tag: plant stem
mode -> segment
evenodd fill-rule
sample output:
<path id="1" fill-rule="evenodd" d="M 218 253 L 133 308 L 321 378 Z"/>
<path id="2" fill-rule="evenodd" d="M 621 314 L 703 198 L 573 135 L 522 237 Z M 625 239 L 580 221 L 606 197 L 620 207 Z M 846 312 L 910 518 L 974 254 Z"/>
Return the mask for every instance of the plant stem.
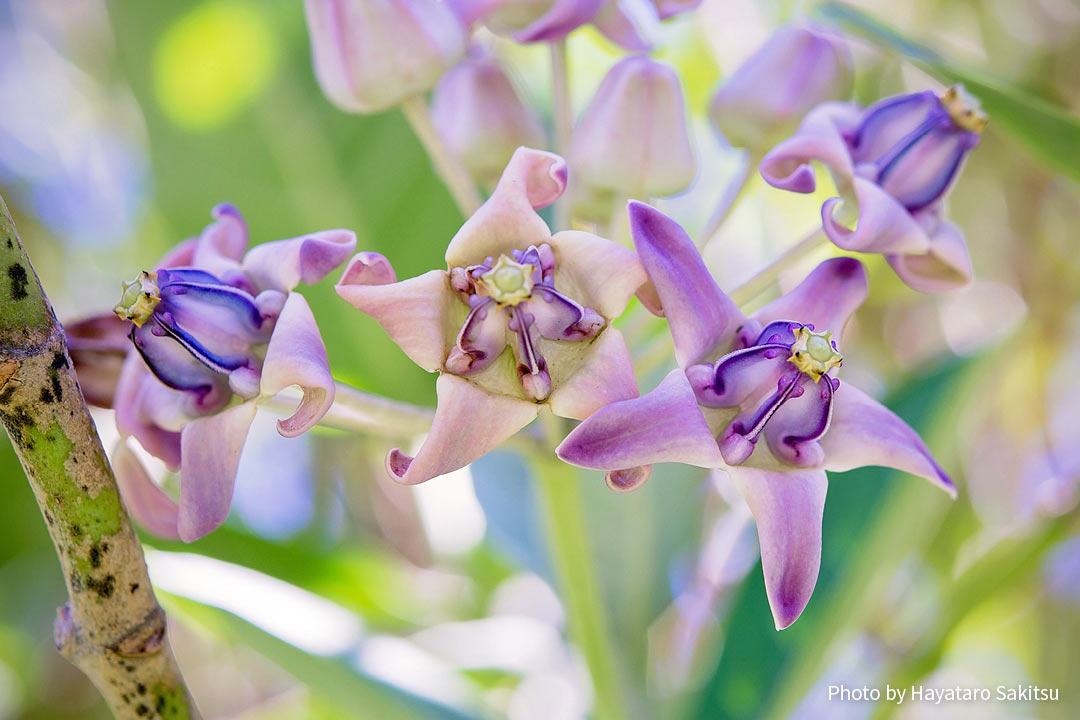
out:
<path id="1" fill-rule="evenodd" d="M 562 436 L 557 419 L 546 410 L 541 410 L 541 420 L 544 424 L 549 446 L 547 451 L 534 451 L 531 466 L 535 470 L 540 511 L 545 527 L 553 568 L 567 612 L 569 634 L 582 652 L 588 665 L 594 688 L 596 703 L 594 717 L 600 720 L 624 720 L 628 715 L 615 661 L 619 655 L 613 645 L 601 590 L 597 582 L 577 471 L 556 458 L 552 449 Z"/>
<path id="2" fill-rule="evenodd" d="M 464 217 L 468 219 L 480 206 L 482 201 L 473 179 L 445 144 L 433 124 L 425 99 L 420 95 L 415 95 L 406 99 L 401 106 L 404 114 L 427 152 L 436 171 L 449 190 Z"/>
<path id="3" fill-rule="evenodd" d="M 572 117 L 568 70 L 567 41 L 563 38 L 555 42 L 549 43 L 552 75 L 552 106 L 555 152 L 565 158 L 569 148 L 572 126 Z M 568 198 L 563 198 L 556 202 L 554 209 L 556 231 L 570 230 L 570 211 Z"/>
<path id="4" fill-rule="evenodd" d="M 147 717 L 198 718 L 198 711 L 186 687 L 168 642 L 165 614 L 156 600 L 147 572 L 142 549 L 122 503 L 116 481 L 79 388 L 62 330 L 18 237 L 6 205 L 0 197 L 0 264 L 6 268 L 7 283 L 0 281 L 0 417 L 33 490 L 61 564 L 70 600 L 58 610 L 54 633 L 56 648 L 94 683 L 117 718 L 134 720 Z"/>
<path id="5" fill-rule="evenodd" d="M 815 252 L 823 245 L 826 238 L 822 229 L 818 228 L 787 250 L 775 260 L 738 287 L 728 294 L 737 306 L 743 307 L 755 300 L 775 282 L 781 274 Z"/>

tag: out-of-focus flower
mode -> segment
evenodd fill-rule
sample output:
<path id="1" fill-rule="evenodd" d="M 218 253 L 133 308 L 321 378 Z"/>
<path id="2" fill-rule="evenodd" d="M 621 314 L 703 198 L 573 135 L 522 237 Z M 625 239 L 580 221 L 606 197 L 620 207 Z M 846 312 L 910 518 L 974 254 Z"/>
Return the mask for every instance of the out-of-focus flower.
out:
<path id="1" fill-rule="evenodd" d="M 567 170 L 561 157 L 523 147 L 515 153 L 491 197 L 459 230 L 445 252 L 449 271 L 435 270 L 399 283 L 387 259 L 375 253 L 359 253 L 347 267 L 336 290 L 350 304 L 373 317 L 412 360 L 430 372 L 440 372 L 437 383 L 438 405 L 429 435 L 414 459 L 395 448 L 386 455 L 388 473 L 404 484 L 416 484 L 467 465 L 534 420 L 542 402 L 558 415 L 581 420 L 608 403 L 638 395 L 629 353 L 621 334 L 611 324 L 646 277 L 635 252 L 585 232 L 565 231 L 553 235 L 535 210 L 554 202 L 565 191 Z"/>
<path id="2" fill-rule="evenodd" d="M 717 130 L 734 146 L 764 151 L 795 129 L 806 113 L 820 103 L 831 100 L 845 100 L 850 96 L 853 82 L 853 63 L 850 52 L 842 38 L 826 30 L 812 27 L 789 26 L 779 30 L 719 86 L 710 103 L 709 116 Z"/>
<path id="3" fill-rule="evenodd" d="M 839 223 L 833 215 L 842 198 L 831 198 L 822 207 L 823 230 L 832 242 L 845 250 L 882 253 L 902 280 L 917 291 L 938 292 L 966 285 L 972 278 L 971 260 L 961 231 L 941 217 L 943 198 L 959 172 L 966 156 L 977 144 L 987 121 L 977 102 L 956 85 L 940 96 L 930 91 L 887 98 L 863 110 L 852 104 L 826 103 L 809 113 L 796 134 L 768 152 L 761 164 L 761 175 L 774 187 L 807 194 L 815 189 L 815 173 L 809 162 L 817 160 L 827 164 L 845 201 L 854 201 L 859 210 L 854 231 Z"/>
<path id="4" fill-rule="evenodd" d="M 122 442 L 114 456 L 117 478 L 129 509 L 147 528 L 161 535 L 191 541 L 217 528 L 227 516 L 240 454 L 259 400 L 298 384 L 304 394 L 293 416 L 277 422 L 280 435 L 293 438 L 311 428 L 333 404 L 334 390 L 323 343 L 306 299 L 292 290 L 301 282 L 315 283 L 344 261 L 355 250 L 355 234 L 339 229 L 260 245 L 244 253 L 249 238 L 242 216 L 230 205 L 216 206 L 213 221 L 198 238 L 186 241 L 167 256 L 154 272 L 144 272 L 126 287 L 115 313 L 131 323 L 130 337 L 135 349 L 126 359 L 115 392 L 116 423 L 122 435 L 136 438 L 144 449 L 181 473 L 179 504 L 154 484 L 130 449 Z"/>
<path id="5" fill-rule="evenodd" d="M 112 408 L 116 388 L 124 361 L 131 349 L 128 325 L 114 314 L 108 313 L 89 317 L 68 323 L 64 327 L 69 353 L 75 368 L 80 388 L 87 403 L 105 408 Z"/>
<path id="6" fill-rule="evenodd" d="M 687 188 L 695 176 L 696 164 L 690 139 L 680 81 L 674 70 L 643 55 L 626 57 L 612 67 L 601 83 L 592 101 L 580 119 L 573 133 L 569 160 L 573 170 L 572 185 L 576 211 L 585 217 L 603 221 L 610 217 L 618 198 L 647 198 L 674 194 Z"/>
<path id="7" fill-rule="evenodd" d="M 673 220 L 645 204 L 634 202 L 629 206 L 634 243 L 665 308 L 680 365 L 656 389 L 639 398 L 613 403 L 587 418 L 558 448 L 559 457 L 578 466 L 607 470 L 670 462 L 726 468 L 756 519 L 766 586 L 778 630 L 796 621 L 812 595 L 820 562 L 822 516 L 827 484 L 826 470 L 843 471 L 867 465 L 884 465 L 925 477 L 953 496 L 956 489 L 915 432 L 896 415 L 850 384 L 841 385 L 834 375 L 842 360 L 832 333 L 840 334 L 851 314 L 868 294 L 865 270 L 858 260 L 840 257 L 820 264 L 800 285 L 747 318 L 716 285 L 689 236 Z"/>
<path id="8" fill-rule="evenodd" d="M 545 142 L 544 129 L 535 115 L 522 101 L 506 73 L 494 58 L 482 55 L 467 58 L 442 78 L 434 91 L 432 120 L 447 146 L 477 181 L 490 187 L 495 184 L 513 153 L 519 146 L 542 146 Z"/>
<path id="9" fill-rule="evenodd" d="M 450 0 L 459 16 L 468 26 L 480 20 L 495 33 L 509 36 L 520 43 L 551 42 L 560 40 L 579 27 L 591 23 L 611 41 L 631 51 L 644 51 L 651 48 L 661 20 L 692 9 L 700 5 L 700 0 Z"/>
<path id="10" fill-rule="evenodd" d="M 393 107 L 409 97 L 430 90 L 442 75 L 462 57 L 465 51 L 466 34 L 462 23 L 448 5 L 440 0 L 304 0 L 316 76 L 326 96 L 342 110 L 358 113 L 373 113 Z"/>

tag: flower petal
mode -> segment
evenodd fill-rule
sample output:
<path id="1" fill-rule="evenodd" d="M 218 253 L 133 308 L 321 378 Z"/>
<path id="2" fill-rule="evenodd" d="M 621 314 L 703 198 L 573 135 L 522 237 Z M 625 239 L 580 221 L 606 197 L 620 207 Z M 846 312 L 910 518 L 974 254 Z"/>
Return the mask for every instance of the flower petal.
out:
<path id="1" fill-rule="evenodd" d="M 829 429 L 832 414 L 834 390 L 833 380 L 826 375 L 816 383 L 808 380 L 803 381 L 801 388 L 803 392 L 799 395 L 791 397 L 779 407 L 766 424 L 764 432 L 769 448 L 775 456 L 783 462 L 798 467 L 819 467 L 825 458 L 819 441 Z"/>
<path id="2" fill-rule="evenodd" d="M 858 130 L 852 136 L 852 153 L 855 163 L 874 163 L 887 154 L 899 143 L 922 125 L 933 112 L 941 110 L 941 102 L 932 90 L 896 96 L 883 99 L 866 108 Z"/>
<path id="3" fill-rule="evenodd" d="M 775 386 L 782 375 L 791 371 L 792 367 L 788 362 L 791 349 L 782 345 L 773 344 L 754 346 L 734 351 L 725 355 L 714 365 L 707 364 L 690 366 L 685 372 L 700 404 L 709 407 L 737 407 L 753 395 L 761 395 L 763 391 Z"/>
<path id="4" fill-rule="evenodd" d="M 740 466 L 728 470 L 736 487 L 747 503 L 756 521 L 765 585 L 777 630 L 785 629 L 797 620 L 808 603 L 815 587 L 820 567 L 823 513 L 827 488 L 826 473 L 820 470 L 803 470 L 779 472 Z"/>
<path id="5" fill-rule="evenodd" d="M 648 0 L 608 0 L 593 20 L 594 26 L 608 39 L 628 50 L 635 52 L 646 52 L 651 49 L 660 30 L 657 7 Z"/>
<path id="6" fill-rule="evenodd" d="M 945 221 L 939 221 L 939 225 L 930 236 L 930 250 L 923 254 L 888 254 L 886 259 L 900 278 L 910 287 L 921 292 L 934 293 L 958 289 L 969 285 L 973 276 L 972 261 L 962 233 L 956 226 Z"/>
<path id="7" fill-rule="evenodd" d="M 346 260 L 355 250 L 357 241 L 355 233 L 348 230 L 338 229 L 313 233 L 305 236 L 260 244 L 249 251 L 243 260 L 243 269 L 255 282 L 257 290 L 274 289 L 286 292 L 293 290 L 299 283 L 312 284 L 317 283 Z"/>
<path id="8" fill-rule="evenodd" d="M 523 249 L 548 240 L 551 234 L 549 228 L 535 211 L 552 203 L 564 193 L 567 180 L 567 169 L 564 159 L 554 154 L 522 147 L 516 150 L 491 196 L 465 223 L 451 241 L 446 252 L 447 267 L 465 267 L 483 262 L 487 256 L 496 257 L 513 249 Z"/>
<path id="9" fill-rule="evenodd" d="M 445 373 L 440 375 L 436 385 L 438 402 L 432 426 L 415 458 L 407 456 L 399 449 L 393 449 L 387 454 L 386 467 L 392 478 L 402 484 L 413 485 L 464 467 L 493 449 L 527 425 L 536 417 L 538 406 L 534 403 L 504 395 L 492 394 L 464 379 Z"/>
<path id="10" fill-rule="evenodd" d="M 766 154 L 760 165 L 760 173 L 769 184 L 781 189 L 802 193 L 812 193 L 816 187 L 814 168 L 810 165 L 811 161 L 823 161 L 838 178 L 838 182 L 845 184 L 853 175 L 854 169 L 849 148 L 844 139 L 844 133 L 856 127 L 861 113 L 856 106 L 846 103 L 828 102 L 820 105 L 809 113 L 793 136 L 782 142 Z"/>
<path id="11" fill-rule="evenodd" d="M 302 399 L 293 415 L 277 422 L 278 432 L 285 437 L 294 437 L 306 431 L 316 424 L 332 406 L 334 398 L 334 382 L 330 372 L 325 346 L 311 310 L 305 298 L 298 293 L 291 292 L 286 301 L 271 337 L 263 366 L 259 391 L 262 396 L 272 396 L 292 385 L 298 385 L 303 391 Z"/>
<path id="12" fill-rule="evenodd" d="M 228 514 L 241 453 L 251 424 L 255 416 L 257 405 L 253 402 L 245 402 L 216 414 L 192 420 L 181 431 L 182 456 L 178 527 L 180 538 L 186 542 L 191 542 L 202 537 L 220 526 L 225 520 Z"/>
<path id="13" fill-rule="evenodd" d="M 604 0 L 554 0 L 546 13 L 523 29 L 512 34 L 513 39 L 520 43 L 528 43 L 558 40 L 563 38 L 575 29 L 591 21 L 603 5 Z"/>
<path id="14" fill-rule="evenodd" d="M 65 323 L 64 330 L 70 355 L 83 396 L 89 404 L 105 408 L 112 408 L 117 384 L 124 361 L 132 347 L 129 337 L 130 325 L 110 312 Z"/>
<path id="15" fill-rule="evenodd" d="M 447 355 L 448 339 L 447 319 L 451 302 L 456 302 L 445 271 L 435 270 L 405 281 L 393 282 L 393 273 L 380 255 L 381 262 L 374 261 L 371 256 L 375 253 L 362 253 L 353 258 L 335 289 L 339 295 L 353 306 L 374 318 L 413 361 L 430 372 L 440 369 Z"/>
<path id="16" fill-rule="evenodd" d="M 723 458 L 682 370 L 674 370 L 653 390 L 640 397 L 613 403 L 595 412 L 570 433 L 557 449 L 558 456 L 566 462 L 586 468 L 609 470 L 632 468 L 660 462 L 676 462 L 705 467 L 719 467 L 723 465 Z"/>
<path id="17" fill-rule="evenodd" d="M 549 402 L 552 412 L 563 417 L 581 420 L 588 417 L 601 408 L 618 401 L 638 397 L 638 388 L 630 354 L 622 334 L 615 327 L 608 327 L 590 346 L 587 362 L 552 393 Z"/>
<path id="18" fill-rule="evenodd" d="M 231 282 L 231 277 L 239 271 L 241 259 L 248 242 L 248 232 L 245 220 L 238 210 L 229 203 L 221 203 L 213 208 L 212 214 L 214 221 L 201 232 L 193 251 L 191 264 L 216 276 L 227 282 Z"/>
<path id="19" fill-rule="evenodd" d="M 472 297 L 477 300 L 458 333 L 456 344 L 451 350 L 445 362 L 446 370 L 458 375 L 471 375 L 482 371 L 498 358 L 507 346 L 507 331 L 508 315 L 490 298 Z"/>
<path id="20" fill-rule="evenodd" d="M 223 406 L 229 399 L 228 377 L 225 368 L 220 372 L 197 358 L 177 335 L 171 333 L 154 319 L 140 327 L 134 329 L 131 336 L 138 354 L 159 381 L 170 388 L 191 395 L 193 405 L 205 411 L 213 411 Z"/>
<path id="21" fill-rule="evenodd" d="M 167 389 L 150 373 L 139 353 L 129 353 L 124 363 L 117 385 L 114 404 L 117 428 L 121 435 L 134 437 L 147 452 L 165 462 L 168 467 L 173 470 L 179 468 L 181 460 L 180 434 L 157 426 L 148 420 L 142 404 L 146 395 L 146 386 L 155 384 L 163 389 Z"/>
<path id="22" fill-rule="evenodd" d="M 125 440 L 121 439 L 117 444 L 112 454 L 111 463 L 125 507 L 139 524 L 154 534 L 167 539 L 178 539 L 178 504 L 152 481 L 140 460 L 128 446 Z"/>
<path id="23" fill-rule="evenodd" d="M 849 318 L 868 296 L 868 281 L 865 267 L 858 259 L 845 257 L 826 260 L 817 266 L 799 285 L 757 311 L 753 317 L 764 325 L 782 319 L 813 325 L 816 332 L 831 331 L 839 338 Z"/>
<path id="24" fill-rule="evenodd" d="M 854 190 L 858 204 L 858 220 L 854 232 L 834 219 L 834 211 L 841 198 L 832 198 L 824 203 L 821 210 L 823 230 L 832 242 L 844 250 L 862 252 L 897 253 L 925 253 L 929 248 L 930 242 L 925 232 L 909 212 L 879 186 L 866 178 L 856 177 L 854 181 Z"/>
<path id="25" fill-rule="evenodd" d="M 635 251 L 601 237 L 583 231 L 562 231 L 551 237 L 550 243 L 556 257 L 557 289 L 611 320 L 622 314 L 632 296 L 648 280 L 645 270 Z"/>
<path id="26" fill-rule="evenodd" d="M 628 207 L 632 237 L 640 259 L 655 287 L 671 329 L 678 361 L 683 368 L 699 362 L 718 349 L 726 350 L 734 332 L 746 320 L 738 308 L 720 289 L 706 267 L 698 250 L 684 230 L 672 219 L 646 204 L 632 201 Z"/>
<path id="27" fill-rule="evenodd" d="M 825 454 L 824 468 L 840 472 L 864 466 L 881 466 L 895 468 L 927 479 L 944 490 L 952 497 L 956 496 L 956 488 L 949 477 L 937 463 L 918 434 L 898 416 L 862 391 L 846 382 L 835 393 L 833 416 L 829 431 L 821 441 Z"/>

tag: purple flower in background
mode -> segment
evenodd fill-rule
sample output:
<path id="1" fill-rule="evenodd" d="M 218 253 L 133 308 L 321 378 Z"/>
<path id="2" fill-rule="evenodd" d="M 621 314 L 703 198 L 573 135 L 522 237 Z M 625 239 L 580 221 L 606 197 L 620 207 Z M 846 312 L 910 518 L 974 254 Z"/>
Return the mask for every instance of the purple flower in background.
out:
<path id="1" fill-rule="evenodd" d="M 535 211 L 557 200 L 566 189 L 567 169 L 561 157 L 523 147 L 515 153 L 490 198 L 458 231 L 445 252 L 448 271 L 436 270 L 399 283 L 387 259 L 376 253 L 359 253 L 347 267 L 336 290 L 350 304 L 374 318 L 411 359 L 426 370 L 441 373 L 437 382 L 438 405 L 430 433 L 414 458 L 392 449 L 385 460 L 389 474 L 401 483 L 416 484 L 467 465 L 530 423 L 544 402 L 559 416 L 582 419 L 610 402 L 638 396 L 630 355 L 620 332 L 610 325 L 646 278 L 635 252 L 587 232 L 566 231 L 553 234 Z"/>
<path id="2" fill-rule="evenodd" d="M 425 92 L 433 87 L 439 78 L 464 55 L 466 40 L 465 28 L 449 6 L 440 0 L 304 0 L 316 77 L 325 94 L 336 106 L 348 112 L 371 113 L 391 108 L 410 96 Z"/>
<path id="3" fill-rule="evenodd" d="M 65 323 L 64 328 L 69 353 L 76 371 L 81 391 L 87 403 L 104 408 L 112 408 L 117 384 L 126 358 L 132 348 L 129 336 L 130 326 L 112 312 Z"/>
<path id="4" fill-rule="evenodd" d="M 852 89 L 854 70 L 850 52 L 841 37 L 822 28 L 790 26 L 780 29 L 721 84 L 710 102 L 709 117 L 717 129 L 733 146 L 764 150 L 792 131 L 810 109 L 825 101 L 848 99 Z"/>
<path id="5" fill-rule="evenodd" d="M 614 403 L 596 412 L 571 433 L 557 450 L 563 460 L 583 467 L 606 470 L 644 466 L 659 461 L 726 469 L 756 519 L 766 586 L 778 630 L 796 621 L 812 595 L 820 565 L 821 523 L 827 485 L 826 470 L 843 471 L 867 465 L 888 466 L 925 477 L 953 496 L 956 489 L 915 432 L 892 412 L 856 388 L 835 378 L 842 361 L 837 341 L 849 317 L 867 295 L 867 279 L 861 262 L 843 257 L 821 263 L 798 287 L 746 318 L 714 282 L 690 238 L 676 222 L 646 204 L 630 203 L 631 231 L 639 253 L 664 305 L 680 365 L 654 390 L 638 398 Z"/>
<path id="6" fill-rule="evenodd" d="M 258 401 L 297 384 L 304 394 L 293 416 L 277 422 L 280 435 L 293 438 L 314 426 L 332 405 L 334 394 L 325 348 L 305 297 L 292 291 L 300 282 L 315 283 L 343 262 L 355 250 L 355 234 L 337 229 L 259 245 L 244 254 L 248 240 L 247 226 L 236 208 L 221 204 L 213 210 L 214 222 L 198 237 L 185 242 L 169 254 L 154 272 L 143 272 L 126 287 L 114 313 L 131 324 L 130 337 L 136 351 L 128 354 L 116 388 L 114 405 L 120 434 L 136 438 L 144 449 L 181 473 L 179 504 L 155 485 L 124 442 L 113 457 L 117 478 L 129 509 L 147 528 L 161 535 L 192 541 L 217 528 L 227 517 L 240 454 Z"/>
<path id="7" fill-rule="evenodd" d="M 573 172 L 572 193 L 578 213 L 591 219 L 606 222 L 628 197 L 642 199 L 671 195 L 686 189 L 694 179 L 696 163 L 685 112 L 681 84 L 674 70 L 643 55 L 632 55 L 616 63 L 606 75 L 573 132 L 569 157 Z"/>
<path id="8" fill-rule="evenodd" d="M 765 156 L 760 167 L 763 178 L 775 187 L 802 193 L 812 192 L 816 185 L 811 160 L 823 161 L 831 171 L 842 196 L 858 206 L 857 226 L 852 231 L 833 217 L 841 198 L 829 199 L 822 207 L 823 230 L 832 242 L 845 250 L 882 253 L 902 280 L 917 291 L 936 292 L 960 287 L 970 282 L 973 267 L 960 229 L 941 218 L 944 196 L 956 178 L 967 154 L 977 145 L 986 120 L 974 100 L 957 85 L 939 97 L 931 91 L 891 97 L 862 110 L 851 104 L 827 103 L 810 112 L 794 136 L 779 144 Z"/>
<path id="9" fill-rule="evenodd" d="M 522 101 L 506 73 L 495 58 L 485 53 L 466 59 L 445 75 L 436 87 L 433 97 L 432 120 L 447 146 L 461 161 L 476 180 L 488 187 L 494 186 L 514 151 L 521 146 L 542 146 L 545 142 L 545 131 L 536 116 Z"/>

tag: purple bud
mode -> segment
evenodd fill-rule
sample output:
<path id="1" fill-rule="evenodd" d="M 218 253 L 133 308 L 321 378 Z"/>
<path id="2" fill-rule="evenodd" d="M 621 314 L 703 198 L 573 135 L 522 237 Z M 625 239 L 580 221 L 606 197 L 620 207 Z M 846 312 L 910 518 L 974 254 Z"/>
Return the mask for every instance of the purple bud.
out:
<path id="1" fill-rule="evenodd" d="M 617 196 L 641 198 L 671 195 L 685 189 L 693 180 L 696 170 L 696 162 L 689 135 L 682 91 L 678 77 L 672 69 L 643 55 L 624 58 L 609 71 L 574 130 L 570 153 L 571 177 L 580 196 L 586 193 L 613 199 Z M 587 214 L 604 220 L 612 208 L 579 208 Z"/>
<path id="2" fill-rule="evenodd" d="M 840 37 L 816 28 L 787 27 L 779 30 L 720 86 L 710 103 L 709 114 L 716 129 L 734 146 L 764 150 L 792 131 L 811 108 L 824 101 L 845 99 L 850 95 L 853 81 L 853 65 L 849 50 Z"/>
<path id="3" fill-rule="evenodd" d="M 395 106 L 407 97 L 430 90 L 443 73 L 460 59 L 465 49 L 465 33 L 461 21 L 442 0 L 304 0 L 316 76 L 326 96 L 342 110 L 359 113 L 377 112 Z"/>
<path id="4" fill-rule="evenodd" d="M 435 89 L 433 101 L 433 121 L 443 140 L 478 182 L 490 187 L 494 185 L 515 150 L 520 146 L 539 147 L 545 145 L 545 133 L 535 115 L 525 106 L 508 77 L 495 59 L 488 57 L 469 57 L 444 76 Z"/>
<path id="5" fill-rule="evenodd" d="M 605 4 L 605 0 L 491 0 L 476 2 L 465 0 L 453 0 L 460 13 L 469 18 L 482 18 L 485 25 L 495 33 L 512 36 L 514 40 L 524 43 L 556 41 L 566 37 L 572 31 L 585 24 L 590 23 Z"/>

